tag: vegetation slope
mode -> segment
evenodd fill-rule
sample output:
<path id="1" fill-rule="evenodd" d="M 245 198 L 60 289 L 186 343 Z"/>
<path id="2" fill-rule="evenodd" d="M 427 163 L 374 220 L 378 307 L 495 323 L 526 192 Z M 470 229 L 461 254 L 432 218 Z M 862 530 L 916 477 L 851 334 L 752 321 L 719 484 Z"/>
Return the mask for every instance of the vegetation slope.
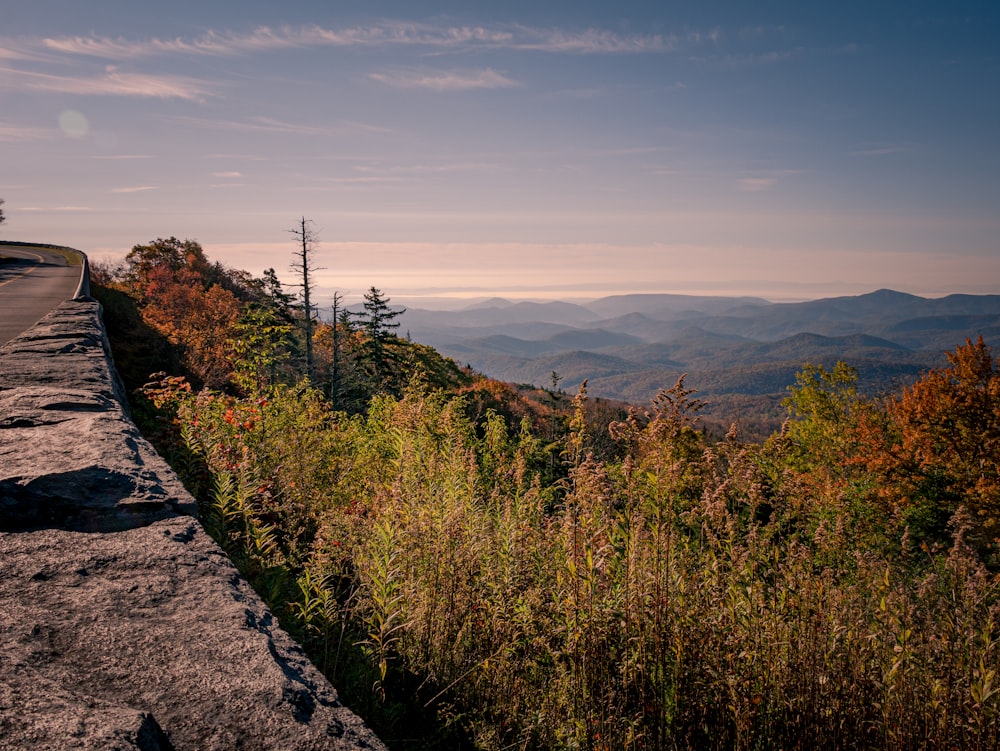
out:
<path id="1" fill-rule="evenodd" d="M 372 322 L 385 298 L 373 288 L 367 317 L 318 324 L 314 377 L 307 378 L 300 358 L 303 316 L 270 273 L 260 280 L 208 263 L 197 244 L 170 239 L 136 247 L 120 269 L 97 269 L 116 358 L 134 383 L 159 370 L 136 398 L 145 429 L 198 497 L 204 522 L 356 711 L 394 748 L 557 749 L 982 749 L 1000 744 L 997 546 L 1000 500 L 1000 371 L 987 345 L 969 340 L 912 385 L 883 398 L 861 396 L 853 367 L 803 365 L 788 393 L 788 421 L 764 441 L 747 443 L 734 432 L 713 439 L 697 421 L 703 405 L 683 379 L 660 392 L 647 409 L 625 411 L 588 399 L 585 386 L 572 398 L 554 389 L 527 393 L 458 368 L 452 363 Z"/>

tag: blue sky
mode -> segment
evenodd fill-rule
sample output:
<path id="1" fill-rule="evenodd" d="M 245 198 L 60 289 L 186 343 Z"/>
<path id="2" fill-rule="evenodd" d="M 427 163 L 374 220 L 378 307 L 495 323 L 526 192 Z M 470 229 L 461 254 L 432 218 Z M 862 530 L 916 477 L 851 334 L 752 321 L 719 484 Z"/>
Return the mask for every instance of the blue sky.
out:
<path id="1" fill-rule="evenodd" d="M 315 222 L 323 288 L 356 295 L 374 284 L 395 299 L 435 296 L 591 297 L 618 292 L 749 293 L 781 300 L 858 293 L 886 287 L 923 294 L 1000 292 L 1000 52 L 1000 7 L 994 2 L 687 2 L 239 2 L 34 1 L 5 7 L 0 35 L 0 191 L 8 217 L 0 238 L 73 245 L 100 259 L 121 258 L 132 245 L 171 235 L 200 241 L 212 259 L 257 273 L 270 266 L 289 279 L 293 226 L 300 215 Z"/>

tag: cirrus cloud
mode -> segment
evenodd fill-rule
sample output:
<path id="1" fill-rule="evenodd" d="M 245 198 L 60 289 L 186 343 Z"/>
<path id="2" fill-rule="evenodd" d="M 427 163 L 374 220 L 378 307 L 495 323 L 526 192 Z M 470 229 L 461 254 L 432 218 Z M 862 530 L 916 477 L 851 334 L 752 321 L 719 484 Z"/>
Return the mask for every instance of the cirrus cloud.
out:
<path id="1" fill-rule="evenodd" d="M 211 87 L 204 81 L 182 76 L 122 72 L 110 66 L 100 75 L 84 75 L 69 73 L 64 75 L 9 69 L 3 71 L 10 74 L 8 88 L 80 95 L 100 95 L 202 101 L 211 94 Z"/>
<path id="2" fill-rule="evenodd" d="M 777 181 L 775 178 L 740 178 L 737 183 L 738 189 L 744 192 L 757 192 L 767 190 L 774 186 Z"/>
<path id="3" fill-rule="evenodd" d="M 477 71 L 447 71 L 401 70 L 369 74 L 371 79 L 396 88 L 413 89 L 429 89 L 441 92 L 507 88 L 519 86 L 517 82 L 490 68 Z"/>
<path id="4" fill-rule="evenodd" d="M 45 128 L 34 126 L 27 126 L 4 122 L 0 121 L 0 142 L 34 141 L 41 140 L 47 140 L 55 137 L 60 133 L 56 128 Z"/>
<path id="5" fill-rule="evenodd" d="M 544 28 L 521 25 L 474 26 L 439 25 L 405 21 L 386 21 L 378 24 L 338 28 L 327 28 L 317 25 L 297 27 L 285 26 L 275 28 L 260 26 L 249 32 L 210 31 L 196 38 L 150 39 L 134 40 L 123 38 L 77 36 L 43 38 L 27 45 L 51 53 L 88 56 L 116 60 L 175 54 L 225 56 L 268 50 L 318 46 L 359 47 L 402 46 L 419 46 L 443 49 L 466 49 L 479 48 L 532 50 L 555 53 L 590 54 L 622 54 L 671 52 L 681 47 L 717 42 L 721 34 L 718 30 L 678 34 L 625 34 L 598 28 L 574 29 Z M 22 42 L 16 54 L 27 54 Z"/>

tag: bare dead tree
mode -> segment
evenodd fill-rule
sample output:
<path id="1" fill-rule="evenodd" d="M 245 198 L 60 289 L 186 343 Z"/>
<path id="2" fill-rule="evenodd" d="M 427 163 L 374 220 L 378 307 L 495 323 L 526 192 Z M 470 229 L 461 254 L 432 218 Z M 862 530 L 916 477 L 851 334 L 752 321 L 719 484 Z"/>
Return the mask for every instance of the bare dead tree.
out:
<path id="1" fill-rule="evenodd" d="M 297 226 L 289 231 L 296 238 L 297 248 L 290 268 L 301 276 L 301 284 L 289 285 L 301 289 L 303 315 L 305 332 L 306 372 L 310 380 L 315 379 L 313 349 L 314 307 L 312 300 L 312 294 L 314 290 L 314 282 L 311 277 L 314 272 L 323 269 L 313 265 L 313 256 L 318 240 L 318 236 L 312 226 L 312 222 L 303 216 Z"/>
<path id="2" fill-rule="evenodd" d="M 335 405 L 339 394 L 339 362 L 340 358 L 339 345 L 340 344 L 338 331 L 342 297 L 338 292 L 335 292 L 333 297 L 332 310 L 332 340 L 330 396 L 331 400 Z"/>

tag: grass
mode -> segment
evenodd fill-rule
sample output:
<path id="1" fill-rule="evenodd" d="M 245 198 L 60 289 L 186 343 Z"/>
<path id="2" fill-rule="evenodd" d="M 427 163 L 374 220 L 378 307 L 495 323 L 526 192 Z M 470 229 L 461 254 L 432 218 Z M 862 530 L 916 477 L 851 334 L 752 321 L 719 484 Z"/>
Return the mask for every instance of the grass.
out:
<path id="1" fill-rule="evenodd" d="M 171 405 L 189 482 L 203 492 L 207 524 L 342 693 L 392 748 L 563 749 L 983 749 L 1000 745 L 998 582 L 968 542 L 974 519 L 960 510 L 952 516 L 946 545 L 914 541 L 904 515 L 881 506 L 866 478 L 801 468 L 801 449 L 784 433 L 761 445 L 708 440 L 692 426 L 698 405 L 681 386 L 663 394 L 646 420 L 634 418 L 612 426 L 622 458 L 598 462 L 586 449 L 590 439 L 579 396 L 561 444 L 560 472 L 550 473 L 550 443 L 493 415 L 475 425 L 466 417 L 462 400 L 413 388 L 403 399 L 376 398 L 365 416 L 333 414 L 309 388 L 278 388 L 248 400 L 186 391 L 173 384 L 156 393 L 160 405 Z"/>

